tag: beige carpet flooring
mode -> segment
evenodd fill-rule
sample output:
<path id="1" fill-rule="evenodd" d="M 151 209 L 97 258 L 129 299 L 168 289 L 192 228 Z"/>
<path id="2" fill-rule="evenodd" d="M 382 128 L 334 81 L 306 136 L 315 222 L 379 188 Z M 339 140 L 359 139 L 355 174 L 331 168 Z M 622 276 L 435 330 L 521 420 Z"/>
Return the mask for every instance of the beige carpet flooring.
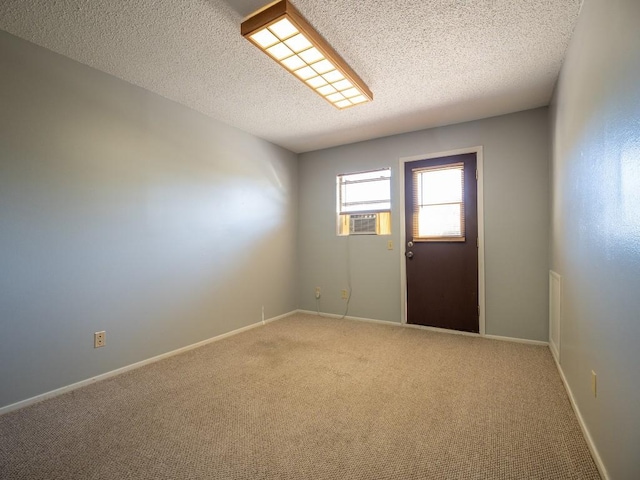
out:
<path id="1" fill-rule="evenodd" d="M 600 479 L 548 349 L 543 347 L 353 321 L 295 315 L 92 385 L 0 417 L 0 478 L 5 479 L 418 479 Z"/>

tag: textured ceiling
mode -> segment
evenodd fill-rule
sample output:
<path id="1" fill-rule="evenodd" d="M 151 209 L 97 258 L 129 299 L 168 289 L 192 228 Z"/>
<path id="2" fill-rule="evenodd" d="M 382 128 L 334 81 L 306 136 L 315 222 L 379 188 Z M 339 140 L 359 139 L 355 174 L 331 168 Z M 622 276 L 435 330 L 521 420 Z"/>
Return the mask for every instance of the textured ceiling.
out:
<path id="1" fill-rule="evenodd" d="M 583 0 L 292 0 L 294 5 L 366 82 L 374 95 L 374 102 L 339 112 L 239 35 L 241 22 L 244 17 L 269 2 L 256 0 L 28 0 L 1 0 L 0 5 L 0 29 L 149 90 L 291 150 L 301 152 L 415 130 L 493 116 L 547 105 Z"/>

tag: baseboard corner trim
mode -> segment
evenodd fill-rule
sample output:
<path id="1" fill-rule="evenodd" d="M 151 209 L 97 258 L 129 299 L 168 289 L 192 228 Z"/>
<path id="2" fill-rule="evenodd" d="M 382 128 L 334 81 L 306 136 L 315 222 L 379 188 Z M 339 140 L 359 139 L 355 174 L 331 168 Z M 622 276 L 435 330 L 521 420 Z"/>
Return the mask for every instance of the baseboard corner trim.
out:
<path id="1" fill-rule="evenodd" d="M 588 428 L 583 418 L 580 410 L 575 400 L 573 393 L 565 376 L 561 366 L 554 357 L 555 363 L 566 392 L 577 419 L 590 452 L 602 479 L 603 480 L 610 480 L 610 477 L 592 438 Z"/>
<path id="2" fill-rule="evenodd" d="M 239 328 L 186 346 L 128 365 L 71 384 L 4 406 L 0 407 L 0 415 L 6 414 L 63 394 L 91 384 L 156 362 L 206 345 L 238 334 L 290 316 L 296 313 L 296 310 L 290 312 Z"/>
<path id="3" fill-rule="evenodd" d="M 264 324 L 266 324 L 280 320 L 286 318 L 295 314 L 299 311 L 297 310 L 292 310 L 292 311 L 273 317 L 264 320 Z"/>

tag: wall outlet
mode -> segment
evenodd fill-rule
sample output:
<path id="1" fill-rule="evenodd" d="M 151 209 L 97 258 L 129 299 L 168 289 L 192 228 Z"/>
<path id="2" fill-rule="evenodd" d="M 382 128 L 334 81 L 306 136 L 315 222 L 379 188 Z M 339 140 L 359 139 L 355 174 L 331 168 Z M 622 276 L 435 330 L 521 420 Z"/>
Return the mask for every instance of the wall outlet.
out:
<path id="1" fill-rule="evenodd" d="M 106 333 L 105 331 L 101 331 L 99 332 L 95 332 L 94 335 L 94 348 L 97 348 L 102 347 L 106 345 Z"/>
<path id="2" fill-rule="evenodd" d="M 321 297 L 321 291 L 320 287 L 316 287 L 315 290 L 315 298 L 318 299 Z"/>
<path id="3" fill-rule="evenodd" d="M 594 397 L 597 397 L 597 376 L 595 372 L 595 371 L 592 370 L 591 373 L 591 389 Z"/>
<path id="4" fill-rule="evenodd" d="M 388 240 L 387 245 L 387 249 L 389 250 L 393 250 L 393 242 L 392 240 Z"/>
<path id="5" fill-rule="evenodd" d="M 341 298 L 347 301 L 349 294 L 348 290 L 344 289 L 342 290 L 341 291 Z"/>

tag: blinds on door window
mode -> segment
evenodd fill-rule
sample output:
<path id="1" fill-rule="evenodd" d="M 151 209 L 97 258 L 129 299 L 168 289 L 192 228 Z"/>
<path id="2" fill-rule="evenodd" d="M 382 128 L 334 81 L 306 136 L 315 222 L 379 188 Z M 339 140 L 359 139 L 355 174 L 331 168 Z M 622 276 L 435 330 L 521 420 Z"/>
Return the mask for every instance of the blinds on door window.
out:
<path id="1" fill-rule="evenodd" d="M 433 167 L 420 168 L 412 170 L 413 180 L 413 241 L 465 241 L 464 196 L 464 163 L 457 163 L 449 165 Z"/>

